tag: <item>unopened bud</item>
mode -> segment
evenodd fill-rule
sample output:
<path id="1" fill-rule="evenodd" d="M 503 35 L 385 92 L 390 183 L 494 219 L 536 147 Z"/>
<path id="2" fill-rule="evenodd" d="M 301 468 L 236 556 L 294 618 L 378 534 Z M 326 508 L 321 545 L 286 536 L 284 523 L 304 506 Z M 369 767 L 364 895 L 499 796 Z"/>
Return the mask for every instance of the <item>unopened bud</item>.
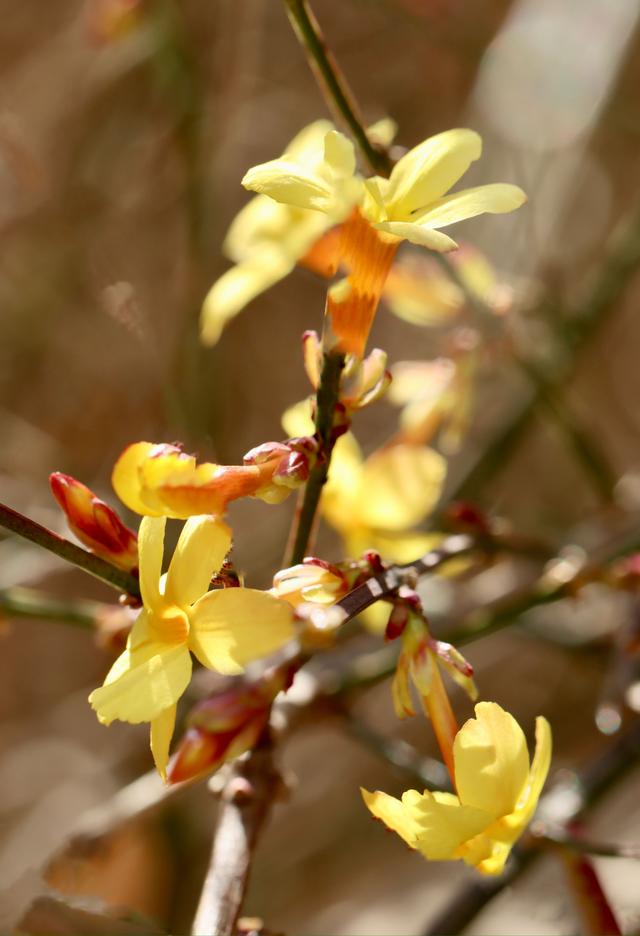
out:
<path id="1" fill-rule="evenodd" d="M 81 542 L 90 550 L 120 568 L 130 572 L 138 566 L 137 535 L 124 524 L 115 511 L 99 498 L 85 485 L 68 475 L 58 472 L 50 474 L 50 486 L 53 494 L 66 516 L 69 527 Z"/>

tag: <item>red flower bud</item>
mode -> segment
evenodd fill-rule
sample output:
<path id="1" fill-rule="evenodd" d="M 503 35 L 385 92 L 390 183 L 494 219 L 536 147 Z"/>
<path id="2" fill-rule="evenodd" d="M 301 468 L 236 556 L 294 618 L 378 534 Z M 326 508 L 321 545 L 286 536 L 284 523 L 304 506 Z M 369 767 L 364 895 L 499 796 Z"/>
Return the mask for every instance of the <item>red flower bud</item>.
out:
<path id="1" fill-rule="evenodd" d="M 68 475 L 58 472 L 50 474 L 50 486 L 53 494 L 66 516 L 69 527 L 77 537 L 88 549 L 122 569 L 130 571 L 138 566 L 137 535 L 124 524 L 115 511 L 99 498 L 85 485 Z"/>

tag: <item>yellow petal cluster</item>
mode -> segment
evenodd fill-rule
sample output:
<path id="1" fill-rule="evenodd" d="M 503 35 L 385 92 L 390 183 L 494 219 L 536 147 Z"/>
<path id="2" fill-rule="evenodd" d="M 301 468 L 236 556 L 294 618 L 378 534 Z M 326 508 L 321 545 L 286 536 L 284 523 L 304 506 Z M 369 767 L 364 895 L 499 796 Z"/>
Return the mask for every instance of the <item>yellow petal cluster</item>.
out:
<path id="1" fill-rule="evenodd" d="M 439 499 L 446 475 L 446 460 L 431 447 L 400 443 L 378 450 L 365 460 L 355 438 L 350 432 L 338 438 L 334 448 L 327 482 L 324 488 L 321 503 L 322 514 L 342 537 L 346 555 L 357 558 L 366 550 L 377 550 L 383 558 L 393 562 L 409 562 L 434 546 L 439 536 L 422 532 L 413 529 L 430 514 Z M 287 433 L 305 435 L 313 428 L 309 401 L 305 400 L 284 412 L 282 423 Z M 380 608 L 383 614 L 388 610 L 375 604 L 374 609 Z"/>
<path id="2" fill-rule="evenodd" d="M 494 702 L 482 702 L 475 706 L 475 719 L 468 720 L 457 733 L 454 744 L 455 784 L 457 794 L 406 791 L 400 800 L 381 792 L 361 791 L 366 804 L 375 817 L 381 820 L 410 846 L 428 859 L 445 861 L 462 860 L 487 875 L 498 874 L 502 871 L 511 849 L 532 818 L 550 766 L 552 741 L 550 726 L 544 717 L 536 718 L 536 751 L 531 765 L 524 734 L 515 719 Z"/>
<path id="3" fill-rule="evenodd" d="M 447 194 L 481 154 L 482 142 L 478 133 L 468 129 L 453 129 L 429 138 L 405 154 L 395 165 L 388 180 L 380 177 L 363 180 L 355 173 L 355 161 L 352 144 L 338 131 L 332 130 L 325 137 L 324 159 L 318 167 L 302 166 L 289 159 L 275 160 L 250 169 L 241 182 L 246 188 L 267 195 L 280 203 L 327 213 L 335 223 L 346 218 L 350 208 L 357 207 L 367 220 L 380 232 L 439 252 L 451 250 L 459 245 L 440 229 L 484 213 L 506 213 L 519 207 L 527 200 L 524 192 L 517 186 L 503 183 L 484 185 Z"/>
<path id="4" fill-rule="evenodd" d="M 197 463 L 196 458 L 174 445 L 139 442 L 128 446 L 117 460 L 112 475 L 112 484 L 119 498 L 133 511 L 148 516 L 162 516 L 182 519 L 201 514 L 223 515 L 230 501 L 249 496 L 259 498 L 269 503 L 279 503 L 287 497 L 292 489 L 307 481 L 310 460 L 316 454 L 304 447 L 308 440 L 298 439 L 290 443 L 267 443 L 245 454 L 243 465 L 221 465 L 207 462 Z"/>
<path id="5" fill-rule="evenodd" d="M 497 314 L 504 314 L 510 307 L 512 300 L 512 291 L 499 277 L 486 256 L 476 248 L 464 242 L 451 256 L 451 263 L 461 284 L 454 282 L 435 259 L 422 251 L 407 251 L 395 261 L 385 285 L 384 297 L 392 313 L 406 321 L 419 326 L 438 326 L 446 323 L 461 312 L 466 302 L 465 290 Z"/>
<path id="6" fill-rule="evenodd" d="M 191 653 L 206 667 L 230 675 L 242 672 L 248 662 L 272 653 L 294 637 L 291 605 L 269 594 L 251 589 L 233 588 L 208 591 L 211 578 L 220 568 L 231 545 L 231 532 L 226 524 L 210 516 L 193 517 L 185 523 L 166 574 L 162 575 L 166 518 L 148 517 L 142 519 L 138 538 L 140 582 L 143 608 L 130 633 L 125 650 L 114 663 L 102 686 L 91 693 L 89 700 L 101 722 L 108 724 L 115 719 L 131 723 L 150 722 L 152 751 L 158 771 L 165 776 L 170 742 L 175 724 L 176 704 L 190 681 L 192 669 Z"/>
<path id="7" fill-rule="evenodd" d="M 229 229 L 223 247 L 224 254 L 235 264 L 214 283 L 204 302 L 201 323 L 202 338 L 205 344 L 212 345 L 218 341 L 225 325 L 253 299 L 289 274 L 297 263 L 310 249 L 316 240 L 333 225 L 332 219 L 325 214 L 286 204 L 281 204 L 264 195 L 257 195 L 239 212 Z M 314 170 L 323 160 L 325 135 L 335 128 L 328 120 L 318 120 L 303 129 L 288 145 L 283 159 L 300 167 Z"/>
<path id="8" fill-rule="evenodd" d="M 300 206 L 294 196 L 283 200 L 259 194 L 242 209 L 231 224 L 223 245 L 224 254 L 235 264 L 212 285 L 203 305 L 201 321 L 201 333 L 204 344 L 213 345 L 218 341 L 225 325 L 256 297 L 289 274 L 298 262 L 303 262 L 314 246 L 337 221 L 342 219 L 342 210 L 323 212 Z M 334 156 L 330 139 L 328 150 L 329 163 L 325 158 L 327 151 L 324 139 L 336 129 L 328 120 L 317 120 L 306 127 L 288 144 L 282 157 L 266 165 L 272 167 L 276 174 L 284 167 L 285 180 L 299 171 L 306 179 L 318 177 L 316 192 L 332 180 L 338 181 L 331 160 Z M 390 143 L 395 133 L 395 123 L 385 118 L 366 131 L 372 140 L 383 145 Z M 262 173 L 256 171 L 253 177 L 255 190 L 259 192 Z M 338 144 L 345 152 L 349 149 L 339 139 Z M 345 190 L 346 201 L 343 207 L 348 207 L 350 201 Z M 287 189 L 286 180 L 281 187 L 284 195 Z"/>

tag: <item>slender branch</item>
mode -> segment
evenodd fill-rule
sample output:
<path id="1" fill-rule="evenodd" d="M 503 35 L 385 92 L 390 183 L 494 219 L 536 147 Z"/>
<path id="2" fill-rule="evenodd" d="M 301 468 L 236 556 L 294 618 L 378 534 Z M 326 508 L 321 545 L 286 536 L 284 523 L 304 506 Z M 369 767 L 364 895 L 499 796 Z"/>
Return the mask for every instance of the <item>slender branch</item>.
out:
<path id="1" fill-rule="evenodd" d="M 409 777 L 413 783 L 418 784 L 422 789 L 451 791 L 451 784 L 447 770 L 440 761 L 423 755 L 412 746 L 403 740 L 384 736 L 348 711 L 338 708 L 343 720 L 343 724 L 349 733 L 383 760 Z"/>
<path id="2" fill-rule="evenodd" d="M 284 0 L 286 11 L 295 33 L 305 50 L 312 70 L 330 108 L 341 123 L 345 124 L 353 136 L 363 156 L 374 173 L 388 175 L 392 167 L 392 163 L 387 153 L 376 148 L 369 139 L 363 124 L 356 101 L 343 76 L 331 51 L 328 47 L 315 16 L 306 0 Z"/>
<path id="3" fill-rule="evenodd" d="M 63 601 L 30 589 L 14 587 L 0 590 L 0 615 L 5 616 L 60 621 L 80 628 L 93 630 L 106 609 L 111 607 L 97 602 L 85 601 Z"/>
<path id="4" fill-rule="evenodd" d="M 393 596 L 402 584 L 415 584 L 420 577 L 433 572 L 448 561 L 468 554 L 476 549 L 482 549 L 483 542 L 465 534 L 456 534 L 445 539 L 440 545 L 412 563 L 392 566 L 382 573 L 371 577 L 355 588 L 330 609 L 335 614 L 335 608 L 344 614 L 343 623 L 360 613 L 376 601 Z"/>
<path id="5" fill-rule="evenodd" d="M 607 245 L 607 255 L 590 289 L 584 298 L 566 318 L 566 343 L 564 360 L 546 380 L 544 386 L 537 385 L 480 457 L 462 477 L 450 495 L 454 499 L 471 497 L 506 461 L 524 436 L 542 400 L 543 393 L 560 391 L 574 371 L 577 354 L 594 335 L 623 293 L 640 264 L 640 207 L 635 206 L 615 230 Z"/>
<path id="6" fill-rule="evenodd" d="M 221 802 L 209 865 L 192 929 L 193 936 L 233 936 L 248 882 L 253 853 L 259 833 L 268 815 L 273 801 L 282 787 L 282 780 L 273 763 L 271 739 L 266 735 L 260 744 L 243 760 L 237 762 L 222 792 Z"/>
<path id="7" fill-rule="evenodd" d="M 569 444 L 574 455 L 582 466 L 598 494 L 607 502 L 611 500 L 617 479 L 602 448 L 566 404 L 561 387 L 553 384 L 536 364 L 512 348 L 510 359 L 530 385 L 536 399 L 535 408 L 543 409 Z M 494 336 L 500 327 L 494 313 L 480 297 L 471 290 L 458 270 L 447 255 L 435 252 L 434 256 L 450 279 L 463 293 L 466 303 L 476 314 L 476 319 L 485 335 Z"/>
<path id="8" fill-rule="evenodd" d="M 133 575 L 117 568 L 107 561 L 87 551 L 5 505 L 0 503 L 0 526 L 56 554 L 66 561 L 78 567 L 111 586 L 136 598 L 140 597 L 139 581 Z"/>
<path id="9" fill-rule="evenodd" d="M 324 357 L 316 399 L 316 432 L 319 442 L 319 458 L 311 472 L 305 487 L 302 503 L 296 520 L 297 524 L 293 546 L 287 565 L 294 565 L 301 562 L 306 553 L 311 535 L 323 487 L 327 479 L 335 438 L 333 424 L 335 411 L 339 400 L 340 379 L 344 366 L 344 355 L 327 353 Z"/>
<path id="10" fill-rule="evenodd" d="M 640 860 L 640 845 L 619 843 L 604 843 L 572 835 L 561 828 L 556 828 L 540 823 L 531 831 L 540 846 L 558 846 L 576 853 L 600 857 Z"/>

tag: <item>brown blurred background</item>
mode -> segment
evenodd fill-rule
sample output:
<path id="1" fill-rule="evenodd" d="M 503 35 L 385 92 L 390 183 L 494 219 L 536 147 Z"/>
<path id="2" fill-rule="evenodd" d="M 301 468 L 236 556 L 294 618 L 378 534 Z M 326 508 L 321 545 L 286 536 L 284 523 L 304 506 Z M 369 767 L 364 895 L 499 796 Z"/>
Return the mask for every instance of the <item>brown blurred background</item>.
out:
<path id="1" fill-rule="evenodd" d="M 325 283 L 300 270 L 258 300 L 230 326 L 215 350 L 198 344 L 198 315 L 206 290 L 228 265 L 219 251 L 225 231 L 247 196 L 238 183 L 247 167 L 276 156 L 300 128 L 326 111 L 280 3 L 273 0 L 141 1 L 131 27 L 112 35 L 107 27 L 112 0 L 58 0 L 54 3 L 1 0 L 0 193 L 0 482 L 3 502 L 62 532 L 65 526 L 48 492 L 47 474 L 58 469 L 81 479 L 113 503 L 108 477 L 115 458 L 131 440 L 181 441 L 204 457 L 237 464 L 248 447 L 281 436 L 280 413 L 308 392 L 299 352 L 301 330 L 320 326 Z M 315 10 L 369 122 L 390 114 L 399 124 L 398 143 L 406 147 L 450 126 L 472 126 L 485 138 L 485 156 L 464 182 L 515 181 L 528 191 L 530 204 L 510 218 L 469 221 L 457 233 L 485 250 L 518 299 L 510 328 L 534 359 L 562 355 L 562 326 L 586 301 L 606 257 L 611 233 L 637 201 L 640 178 L 638 0 L 322 0 Z M 358 785 L 399 793 L 408 783 L 336 726 L 310 729 L 287 745 L 284 764 L 298 779 L 290 804 L 278 807 L 258 854 L 247 910 L 261 915 L 275 932 L 353 934 L 421 933 L 454 887 L 472 874 L 462 867 L 427 865 L 371 821 L 359 801 Z M 9 621 L 1 643 L 0 883 L 8 888 L 5 925 L 11 925 L 40 885 L 36 874 L 79 816 L 150 766 L 144 729 L 99 726 L 85 701 L 109 664 L 88 635 L 53 622 Z M 628 275 L 572 369 L 564 401 L 600 450 L 616 483 L 606 498 L 553 422 L 539 413 L 473 494 L 486 507 L 505 515 L 517 531 L 589 548 L 609 533 L 634 523 L 640 509 L 640 370 L 637 365 L 639 278 Z M 540 712 L 554 724 L 556 768 L 578 766 L 603 744 L 593 722 L 610 653 L 607 638 L 632 613 L 633 599 L 596 587 L 579 602 L 552 606 L 532 623 L 563 639 L 551 644 L 520 630 L 492 637 L 468 651 L 483 686 L 528 727 Z M 128 827 L 98 853 L 59 869 L 51 883 L 63 890 L 127 906 L 174 932 L 187 931 L 204 870 L 213 807 L 205 791 L 196 789 L 156 820 Z M 578 926 L 552 859 L 545 859 L 486 910 L 469 932 L 565 934 Z M 450 467 L 453 485 L 532 392 L 507 355 L 497 354 L 480 373 L 470 436 Z M 236 561 L 253 583 L 264 586 L 279 563 L 292 507 L 252 502 L 235 507 Z M 111 599 L 105 589 L 24 544 L 0 541 L 0 587 L 27 585 L 61 595 Z M 446 344 L 446 329 L 417 329 L 380 310 L 371 340 L 395 359 L 436 356 Z M 636 773 L 615 789 L 594 814 L 592 833 L 608 841 L 635 841 L 640 833 Z M 626 933 L 640 927 L 636 864 L 600 858 L 598 866 Z M 421 720 L 397 727 L 386 683 L 357 703 L 362 718 L 431 752 L 429 733 Z M 368 449 L 389 435 L 397 413 L 384 403 L 361 416 L 355 428 Z M 511 571 L 486 573 L 468 589 L 467 604 L 481 604 L 513 584 Z M 451 585 L 444 585 L 440 601 L 451 608 Z M 547 295 L 547 315 L 533 313 Z"/>

